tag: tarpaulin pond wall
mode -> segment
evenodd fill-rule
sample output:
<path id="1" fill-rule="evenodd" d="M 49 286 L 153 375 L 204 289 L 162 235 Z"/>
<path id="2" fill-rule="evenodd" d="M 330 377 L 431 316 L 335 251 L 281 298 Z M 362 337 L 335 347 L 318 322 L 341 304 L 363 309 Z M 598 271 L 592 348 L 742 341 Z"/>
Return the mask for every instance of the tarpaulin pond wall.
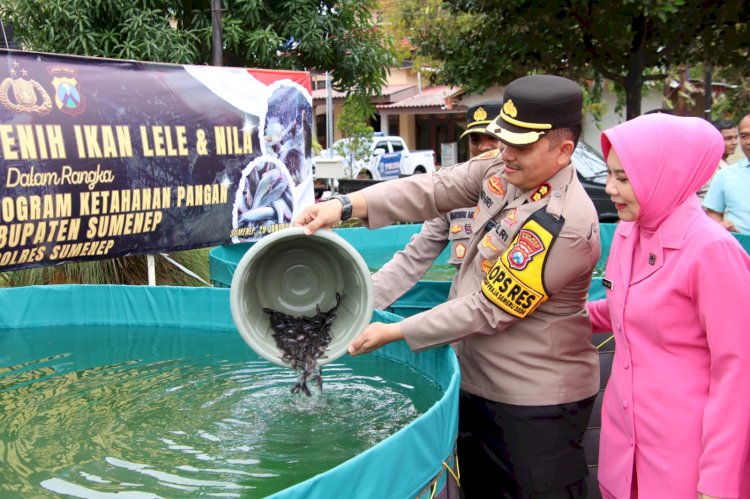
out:
<path id="1" fill-rule="evenodd" d="M 450 492 L 456 494 L 454 453 L 457 428 L 457 410 L 459 379 L 458 363 L 452 349 L 444 347 L 417 354 L 411 352 L 405 342 L 398 342 L 381 349 L 377 354 L 407 365 L 430 380 L 438 387 L 442 395 L 429 409 L 406 426 L 358 455 L 327 471 L 274 494 L 278 498 L 380 497 L 415 498 L 445 497 Z M 34 351 L 34 338 L 23 334 L 23 329 L 71 327 L 98 325 L 102 326 L 143 328 L 154 336 L 153 347 L 158 349 L 160 329 L 184 327 L 185 337 L 176 336 L 183 351 L 190 351 L 190 331 L 203 331 L 218 335 L 239 336 L 230 314 L 229 289 L 211 288 L 87 285 L 56 285 L 0 289 L 0 299 L 3 305 L 0 315 L 0 360 L 13 371 L 23 370 L 24 359 L 13 359 L 14 351 Z M 384 312 L 376 312 L 372 320 L 384 322 L 399 321 L 400 317 Z M 113 350 L 100 352 L 110 365 L 119 362 Z M 67 351 L 66 337 L 50 340 L 57 343 L 61 354 Z M 0 442 L 3 448 L 23 447 L 23 442 Z M 248 358 L 257 356 L 248 348 Z M 46 497 L 41 488 L 39 497 Z M 127 343 L 127 334 L 121 340 Z"/>

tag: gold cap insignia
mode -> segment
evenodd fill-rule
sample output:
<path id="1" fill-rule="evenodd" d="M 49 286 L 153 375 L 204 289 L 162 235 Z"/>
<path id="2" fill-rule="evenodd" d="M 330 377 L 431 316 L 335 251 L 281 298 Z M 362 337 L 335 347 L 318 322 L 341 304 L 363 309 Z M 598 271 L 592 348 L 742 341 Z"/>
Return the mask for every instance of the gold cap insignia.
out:
<path id="1" fill-rule="evenodd" d="M 513 118 L 517 117 L 517 110 L 514 104 L 510 98 L 509 100 L 508 100 L 504 103 L 503 108 L 503 112 L 507 115 Z"/>
<path id="2" fill-rule="evenodd" d="M 474 112 L 473 117 L 474 121 L 482 121 L 486 119 L 487 117 L 487 112 L 481 107 L 480 107 Z"/>

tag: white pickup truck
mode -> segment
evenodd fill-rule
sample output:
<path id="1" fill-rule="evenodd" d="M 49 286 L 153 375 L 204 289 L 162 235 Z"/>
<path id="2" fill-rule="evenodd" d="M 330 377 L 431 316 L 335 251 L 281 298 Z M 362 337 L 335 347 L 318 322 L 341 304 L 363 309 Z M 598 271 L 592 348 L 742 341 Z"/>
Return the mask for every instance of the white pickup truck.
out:
<path id="1" fill-rule="evenodd" d="M 401 137 L 395 136 L 384 136 L 376 133 L 370 146 L 371 155 L 369 160 L 354 161 L 354 165 L 349 165 L 349 159 L 346 154 L 346 147 L 348 139 L 342 139 L 335 142 L 333 146 L 334 156 L 342 160 L 347 167 L 354 166 L 348 169 L 353 178 L 380 180 L 388 180 L 418 173 L 429 173 L 435 171 L 434 151 L 410 151 Z M 328 150 L 321 151 L 320 157 L 329 157 Z"/>

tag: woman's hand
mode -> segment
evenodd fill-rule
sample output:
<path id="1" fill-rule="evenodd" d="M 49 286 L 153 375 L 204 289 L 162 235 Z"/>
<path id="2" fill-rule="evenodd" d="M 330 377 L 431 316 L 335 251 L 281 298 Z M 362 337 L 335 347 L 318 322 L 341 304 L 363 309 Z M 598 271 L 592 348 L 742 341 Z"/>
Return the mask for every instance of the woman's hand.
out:
<path id="1" fill-rule="evenodd" d="M 714 496 L 707 495 L 702 493 L 698 492 L 698 499 L 721 499 L 721 498 Z"/>
<path id="2" fill-rule="evenodd" d="M 731 232 L 739 232 L 739 231 L 731 220 L 724 218 L 721 223 L 724 228 Z"/>
<path id="3" fill-rule="evenodd" d="M 376 322 L 368 325 L 362 333 L 350 343 L 348 350 L 349 354 L 354 355 L 369 353 L 389 343 L 400 340 L 405 338 L 404 337 L 399 323 L 389 324 Z"/>

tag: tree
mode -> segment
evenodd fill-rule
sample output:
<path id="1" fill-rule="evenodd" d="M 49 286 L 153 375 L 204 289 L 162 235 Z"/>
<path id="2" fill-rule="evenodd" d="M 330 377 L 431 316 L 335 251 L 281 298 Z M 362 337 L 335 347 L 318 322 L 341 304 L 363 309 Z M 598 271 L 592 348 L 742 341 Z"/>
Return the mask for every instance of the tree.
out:
<path id="1" fill-rule="evenodd" d="M 396 63 L 391 37 L 379 30 L 372 13 L 377 0 L 278 0 L 271 2 L 252 0 L 224 0 L 222 15 L 225 65 L 274 69 L 332 71 L 334 89 L 366 95 L 378 94 L 386 79 L 388 68 Z M 0 7 L 0 15 L 16 27 L 15 37 L 25 49 L 50 52 L 162 62 L 200 64 L 209 63 L 211 56 L 211 0 L 6 0 L 7 5 Z"/>
<path id="2" fill-rule="evenodd" d="M 715 2 L 707 0 L 552 0 L 544 2 L 529 0 L 430 0 L 426 1 L 410 0 L 405 3 L 403 22 L 413 47 L 426 64 L 435 63 L 440 67 L 437 77 L 443 83 L 459 85 L 477 93 L 494 84 L 505 83 L 519 76 L 535 72 L 550 72 L 581 80 L 597 73 L 621 85 L 626 93 L 627 119 L 640 115 L 641 90 L 646 81 L 664 79 L 667 68 L 683 63 L 746 64 L 749 45 L 748 18 L 750 14 L 742 0 Z"/>
<path id="3" fill-rule="evenodd" d="M 363 96 L 379 93 L 386 79 L 388 68 L 396 62 L 391 38 L 379 30 L 371 13 L 377 0 L 278 0 L 271 2 L 255 0 L 224 0 L 222 16 L 225 65 L 275 69 L 331 71 L 335 89 Z M 0 7 L 0 18 L 16 27 L 14 37 L 24 50 L 184 64 L 207 64 L 212 57 L 211 0 L 5 0 Z M 124 283 L 142 283 L 146 274 L 145 258 L 139 256 L 31 269 L 3 274 L 0 284 L 8 286 L 55 282 Z M 178 259 L 207 278 L 206 250 L 179 252 Z M 166 273 L 158 276 L 158 281 L 176 284 L 196 284 L 194 280 L 168 266 Z"/>

